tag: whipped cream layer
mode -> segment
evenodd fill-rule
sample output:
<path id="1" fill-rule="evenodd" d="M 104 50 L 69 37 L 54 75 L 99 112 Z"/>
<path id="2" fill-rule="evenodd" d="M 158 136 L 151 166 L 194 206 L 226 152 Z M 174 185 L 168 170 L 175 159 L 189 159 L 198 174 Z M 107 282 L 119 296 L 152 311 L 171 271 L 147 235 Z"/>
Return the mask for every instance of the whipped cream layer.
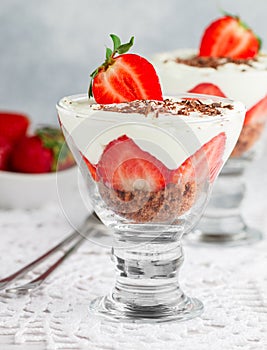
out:
<path id="1" fill-rule="evenodd" d="M 197 65 L 193 66 L 186 63 L 187 60 L 192 61 L 192 58 L 197 56 L 198 51 L 189 49 L 181 49 L 175 51 L 157 54 L 152 58 L 152 62 L 160 78 L 164 94 L 174 94 L 191 90 L 198 84 L 210 82 L 218 86 L 224 93 L 228 97 L 234 100 L 242 101 L 248 109 L 266 95 L 267 91 L 267 54 L 261 54 L 254 60 L 244 61 L 240 60 L 236 62 L 224 59 L 220 59 L 218 65 L 214 62 L 210 62 L 211 67 Z"/>
<path id="2" fill-rule="evenodd" d="M 224 161 L 228 158 L 237 140 L 243 124 L 245 109 L 242 103 L 224 99 L 215 99 L 202 95 L 190 95 L 198 101 L 181 98 L 166 98 L 163 104 L 159 101 L 135 101 L 131 103 L 126 103 L 110 105 L 97 105 L 83 94 L 64 98 L 59 102 L 58 107 L 59 118 L 66 136 L 71 138 L 79 151 L 88 158 L 91 163 L 97 164 L 107 144 L 121 136 L 126 135 L 134 140 L 137 145 L 157 158 L 170 169 L 175 169 L 205 144 L 222 131 L 226 134 L 226 146 L 224 156 Z"/>

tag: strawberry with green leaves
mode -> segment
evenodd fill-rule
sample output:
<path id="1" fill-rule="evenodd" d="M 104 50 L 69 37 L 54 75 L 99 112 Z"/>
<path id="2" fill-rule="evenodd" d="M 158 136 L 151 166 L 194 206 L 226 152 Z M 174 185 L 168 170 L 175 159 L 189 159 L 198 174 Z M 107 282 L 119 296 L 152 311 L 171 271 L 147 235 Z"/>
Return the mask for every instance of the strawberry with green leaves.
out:
<path id="1" fill-rule="evenodd" d="M 206 57 L 225 57 L 233 59 L 251 59 L 258 55 L 261 45 L 261 41 L 248 26 L 241 21 L 239 17 L 226 14 L 225 16 L 214 21 L 206 28 L 201 41 L 199 52 L 199 56 Z"/>
<path id="2" fill-rule="evenodd" d="M 66 145 L 64 137 L 60 129 L 51 127 L 44 127 L 36 130 L 34 135 L 30 136 L 26 136 L 22 139 L 21 139 L 12 152 L 11 157 L 11 167 L 13 171 L 28 173 L 45 173 L 68 168 L 74 164 L 74 160 L 69 150 Z"/>
<path id="3" fill-rule="evenodd" d="M 132 46 L 135 38 L 133 36 L 128 43 L 122 45 L 118 36 L 111 34 L 110 36 L 113 42 L 113 50 L 109 48 L 106 49 L 106 57 L 105 62 L 96 69 L 91 75 L 91 81 L 89 89 L 89 97 L 94 97 L 95 101 L 100 104 L 106 104 L 126 102 L 137 100 L 163 100 L 159 79 L 153 66 L 153 65 L 144 58 L 136 54 L 131 54 L 127 53 Z"/>

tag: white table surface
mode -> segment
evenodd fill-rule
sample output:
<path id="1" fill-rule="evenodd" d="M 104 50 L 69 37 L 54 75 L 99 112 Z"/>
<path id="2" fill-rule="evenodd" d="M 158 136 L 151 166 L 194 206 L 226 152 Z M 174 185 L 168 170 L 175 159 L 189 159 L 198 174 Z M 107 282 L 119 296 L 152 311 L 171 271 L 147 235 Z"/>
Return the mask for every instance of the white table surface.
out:
<path id="1" fill-rule="evenodd" d="M 174 323 L 154 325 L 113 324 L 92 320 L 88 314 L 88 303 L 95 297 L 108 292 L 113 282 L 113 266 L 109 257 L 109 249 L 87 242 L 57 270 L 50 277 L 41 288 L 26 296 L 12 297 L 0 292 L 0 350 L 18 350 L 27 349 L 32 350 L 55 349 L 162 349 L 205 350 L 209 349 L 238 350 L 267 350 L 267 237 L 262 241 L 253 245 L 240 247 L 228 248 L 217 246 L 193 246 L 185 245 L 185 260 L 180 277 L 181 286 L 188 295 L 198 297 L 204 302 L 205 310 L 201 317 L 182 323 Z M 0 210 L 0 278 L 12 272 L 41 254 L 67 234 L 72 229 L 58 205 L 52 204 L 38 210 L 27 211 L 19 210 Z M 248 190 L 243 209 L 248 223 L 267 233 L 267 164 L 265 156 L 253 164 L 253 168 L 248 169 L 246 176 L 248 185 Z M 84 216 L 77 207 L 77 221 L 81 221 Z"/>

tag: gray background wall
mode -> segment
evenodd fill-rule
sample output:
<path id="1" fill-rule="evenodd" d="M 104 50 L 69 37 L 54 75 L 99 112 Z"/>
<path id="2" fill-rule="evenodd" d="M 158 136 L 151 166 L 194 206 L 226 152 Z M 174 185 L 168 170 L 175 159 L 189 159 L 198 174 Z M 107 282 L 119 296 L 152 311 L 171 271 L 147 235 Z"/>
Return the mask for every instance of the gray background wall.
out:
<path id="1" fill-rule="evenodd" d="M 116 33 L 126 42 L 133 34 L 136 40 L 133 51 L 147 57 L 156 52 L 183 47 L 197 47 L 203 30 L 211 21 L 220 16 L 220 8 L 234 14 L 239 14 L 245 22 L 249 24 L 262 39 L 266 48 L 267 42 L 267 0 L 261 0 L 119 0 L 77 0 L 73 1 L 61 0 L 0 0 L 0 109 L 19 110 L 29 114 L 34 123 L 57 123 L 55 108 L 56 101 L 63 95 L 87 91 L 89 76 L 92 70 L 102 62 L 104 57 L 105 47 L 110 45 L 109 33 Z"/>

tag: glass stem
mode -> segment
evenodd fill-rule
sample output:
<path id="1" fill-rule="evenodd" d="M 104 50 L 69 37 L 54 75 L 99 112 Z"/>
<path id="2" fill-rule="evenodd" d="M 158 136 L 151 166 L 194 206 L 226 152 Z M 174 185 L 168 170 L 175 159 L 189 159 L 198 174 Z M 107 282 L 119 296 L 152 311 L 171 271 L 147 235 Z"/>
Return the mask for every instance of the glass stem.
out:
<path id="1" fill-rule="evenodd" d="M 180 240 L 176 234 L 172 235 L 168 233 L 160 235 L 152 240 L 144 237 L 144 232 L 116 232 L 114 246 L 112 250 L 112 258 L 115 264 L 116 270 L 116 279 L 115 284 L 108 296 L 98 298 L 92 301 L 90 305 L 90 310 L 95 315 L 104 317 L 121 322 L 158 322 L 181 321 L 199 316 L 203 310 L 203 305 L 198 299 L 187 297 L 180 288 L 179 283 L 179 270 L 183 262 L 183 251 Z M 137 245 L 137 241 L 142 242 Z"/>
<path id="2" fill-rule="evenodd" d="M 246 230 L 246 225 L 241 213 L 241 207 L 246 191 L 246 187 L 243 176 L 242 174 L 228 175 L 221 174 L 218 178 L 214 186 L 212 194 L 209 203 L 199 224 L 199 227 L 203 236 L 203 240 L 214 240 L 218 239 L 229 240 L 233 240 L 241 238 Z"/>
<path id="3" fill-rule="evenodd" d="M 183 251 L 180 240 L 167 243 L 152 242 L 125 247 L 115 248 L 112 249 L 112 255 L 116 268 L 116 283 L 111 293 L 111 297 L 114 301 L 124 304 L 129 308 L 160 307 L 158 306 L 177 304 L 177 301 L 183 299 L 183 293 L 180 288 L 178 280 L 179 269 L 183 262 Z"/>

